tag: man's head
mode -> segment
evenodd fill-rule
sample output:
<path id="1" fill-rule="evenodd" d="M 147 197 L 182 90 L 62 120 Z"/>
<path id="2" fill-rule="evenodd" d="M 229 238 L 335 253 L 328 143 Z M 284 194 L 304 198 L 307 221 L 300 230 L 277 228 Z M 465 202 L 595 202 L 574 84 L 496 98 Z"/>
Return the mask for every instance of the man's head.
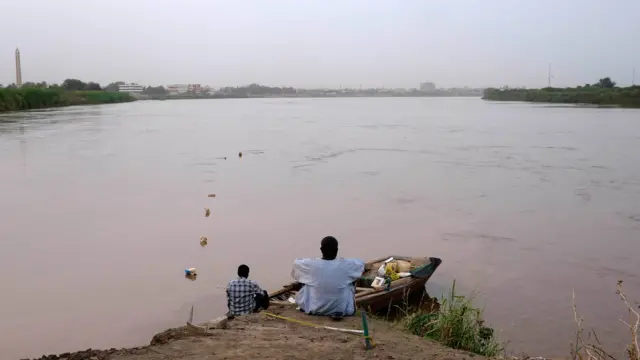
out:
<path id="1" fill-rule="evenodd" d="M 238 269 L 237 273 L 239 277 L 248 278 L 250 269 L 249 268 L 247 265 L 243 264 L 239 266 Z"/>
<path id="2" fill-rule="evenodd" d="M 322 258 L 326 260 L 333 260 L 337 257 L 338 249 L 338 242 L 336 238 L 332 236 L 328 236 L 323 238 L 321 242 L 321 246 Z"/>

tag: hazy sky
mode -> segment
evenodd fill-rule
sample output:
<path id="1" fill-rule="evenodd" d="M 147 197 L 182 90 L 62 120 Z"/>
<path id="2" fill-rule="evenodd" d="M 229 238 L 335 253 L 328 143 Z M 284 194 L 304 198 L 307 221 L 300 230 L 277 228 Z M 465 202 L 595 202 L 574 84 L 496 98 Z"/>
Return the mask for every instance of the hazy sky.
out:
<path id="1" fill-rule="evenodd" d="M 622 86 L 631 82 L 632 68 L 636 66 L 636 83 L 640 83 L 640 0 L 371 0 L 224 0 L 58 0 L 0 0 L 0 84 L 15 83 L 14 50 L 19 47 L 22 54 L 23 81 L 59 82 L 70 77 L 105 84 L 119 80 L 148 84 L 199 83 L 215 86 L 240 85 L 255 82 L 267 85 L 288 85 L 300 87 L 378 87 L 417 87 L 421 81 L 433 81 L 439 86 L 499 86 L 546 86 L 548 63 L 552 64 L 553 84 L 560 86 L 595 82 L 599 77 L 610 76 Z"/>

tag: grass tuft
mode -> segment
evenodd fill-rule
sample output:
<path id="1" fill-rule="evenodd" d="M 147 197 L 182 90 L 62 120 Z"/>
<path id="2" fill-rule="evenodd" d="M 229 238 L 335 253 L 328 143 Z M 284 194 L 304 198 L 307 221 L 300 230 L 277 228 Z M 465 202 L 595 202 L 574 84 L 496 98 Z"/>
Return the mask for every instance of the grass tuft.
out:
<path id="1" fill-rule="evenodd" d="M 438 312 L 429 312 L 421 311 L 408 314 L 405 325 L 408 331 L 416 335 L 432 339 L 452 348 L 465 350 L 477 354 L 489 357 L 496 357 L 504 348 L 495 336 L 493 329 L 484 325 L 484 321 L 482 317 L 482 310 L 473 306 L 473 296 L 469 297 L 457 295 L 455 291 L 455 280 L 447 297 L 443 296 L 441 300 Z"/>

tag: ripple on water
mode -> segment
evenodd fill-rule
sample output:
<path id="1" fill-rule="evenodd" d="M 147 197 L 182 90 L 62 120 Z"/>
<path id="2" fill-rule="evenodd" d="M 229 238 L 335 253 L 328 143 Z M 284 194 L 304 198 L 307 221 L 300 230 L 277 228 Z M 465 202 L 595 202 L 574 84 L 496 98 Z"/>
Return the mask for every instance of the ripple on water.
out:
<path id="1" fill-rule="evenodd" d="M 462 232 L 448 232 L 443 234 L 444 240 L 458 240 L 467 241 L 477 239 L 494 243 L 507 243 L 516 242 L 516 239 L 509 237 L 477 232 L 469 231 Z"/>
<path id="2" fill-rule="evenodd" d="M 402 205 L 406 205 L 414 203 L 416 200 L 416 198 L 407 198 L 401 197 L 394 199 L 394 201 L 397 204 Z"/>
<path id="3" fill-rule="evenodd" d="M 591 195 L 587 189 L 580 188 L 582 189 L 578 189 L 574 190 L 574 194 L 580 198 L 585 202 L 590 202 L 591 200 Z"/>
<path id="4" fill-rule="evenodd" d="M 395 148 L 356 148 L 354 149 L 348 149 L 330 152 L 325 154 L 319 155 L 308 156 L 304 157 L 304 160 L 296 160 L 292 162 L 297 163 L 307 163 L 302 165 L 293 165 L 293 168 L 297 168 L 316 165 L 319 164 L 326 163 L 330 160 L 341 156 L 358 152 L 379 152 L 402 153 L 407 153 L 430 154 L 433 152 L 429 151 L 415 151 L 403 149 Z"/>

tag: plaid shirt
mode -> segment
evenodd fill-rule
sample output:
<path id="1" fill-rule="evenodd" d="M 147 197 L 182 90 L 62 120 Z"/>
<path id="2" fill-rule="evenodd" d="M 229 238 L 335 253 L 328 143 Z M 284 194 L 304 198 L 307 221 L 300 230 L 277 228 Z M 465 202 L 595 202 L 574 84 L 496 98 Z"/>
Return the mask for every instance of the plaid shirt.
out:
<path id="1" fill-rule="evenodd" d="M 227 292 L 229 312 L 233 315 L 243 315 L 252 313 L 256 307 L 255 294 L 262 294 L 263 290 L 259 287 L 257 283 L 249 279 L 240 277 L 240 278 L 230 281 L 227 287 Z"/>

